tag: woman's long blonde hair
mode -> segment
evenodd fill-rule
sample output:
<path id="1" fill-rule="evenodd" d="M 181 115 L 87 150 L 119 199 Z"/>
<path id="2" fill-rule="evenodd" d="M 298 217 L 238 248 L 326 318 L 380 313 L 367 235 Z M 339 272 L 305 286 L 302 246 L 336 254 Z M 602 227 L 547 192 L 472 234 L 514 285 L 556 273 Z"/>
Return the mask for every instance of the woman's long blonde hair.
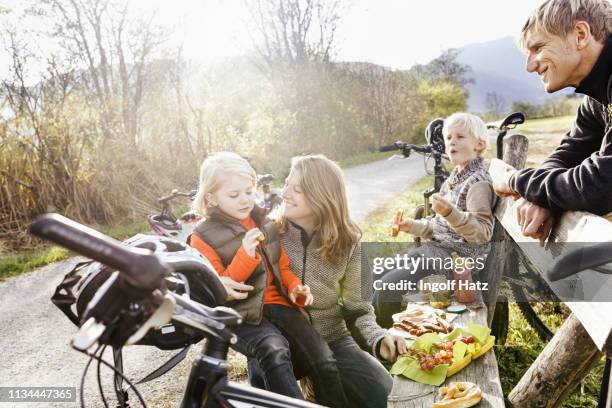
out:
<path id="1" fill-rule="evenodd" d="M 319 249 L 323 261 L 333 263 L 337 261 L 348 254 L 361 237 L 361 231 L 357 224 L 350 218 L 345 185 L 342 171 L 338 165 L 323 155 L 306 155 L 292 158 L 289 178 L 294 179 L 301 189 L 307 202 L 315 216 L 317 226 L 316 230 L 320 237 L 321 245 Z M 278 219 L 282 228 L 287 224 L 282 207 Z"/>

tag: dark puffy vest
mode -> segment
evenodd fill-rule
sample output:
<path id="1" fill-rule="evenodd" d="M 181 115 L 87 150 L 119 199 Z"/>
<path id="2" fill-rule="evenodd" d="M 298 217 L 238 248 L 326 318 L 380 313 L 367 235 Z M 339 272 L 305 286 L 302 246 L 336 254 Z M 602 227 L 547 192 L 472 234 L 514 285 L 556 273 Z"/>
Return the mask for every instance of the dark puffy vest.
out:
<path id="1" fill-rule="evenodd" d="M 262 260 L 245 283 L 254 287 L 246 299 L 227 302 L 227 306 L 234 308 L 242 315 L 245 323 L 256 325 L 261 322 L 264 296 L 268 281 L 267 274 L 269 270 L 273 275 L 273 281 L 277 289 L 291 305 L 286 288 L 282 285 L 279 264 L 281 251 L 280 238 L 277 226 L 273 221 L 266 218 L 264 211 L 257 207 L 250 213 L 253 219 L 265 236 L 264 248 L 258 246 L 257 250 Z M 239 221 L 218 211 L 213 211 L 208 217 L 197 225 L 194 231 L 196 235 L 214 249 L 221 258 L 223 265 L 227 268 L 242 244 L 242 241 L 247 230 Z"/>

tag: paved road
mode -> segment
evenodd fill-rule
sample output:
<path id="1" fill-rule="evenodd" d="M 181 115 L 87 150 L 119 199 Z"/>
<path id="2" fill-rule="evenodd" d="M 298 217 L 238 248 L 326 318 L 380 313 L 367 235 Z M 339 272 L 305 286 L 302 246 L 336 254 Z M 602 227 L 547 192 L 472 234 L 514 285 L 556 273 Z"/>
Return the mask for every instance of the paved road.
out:
<path id="1" fill-rule="evenodd" d="M 422 178 L 425 174 L 422 157 L 416 155 L 407 159 L 399 159 L 383 160 L 353 167 L 345 170 L 345 178 L 350 211 L 354 219 L 359 223 L 363 222 L 367 215 L 382 204 L 390 200 L 410 184 Z"/>
<path id="2" fill-rule="evenodd" d="M 52 264 L 0 283 L 0 350 L 2 354 L 0 361 L 0 386 L 62 386 L 79 387 L 81 376 L 88 358 L 69 348 L 70 340 L 76 329 L 49 300 L 57 284 L 79 259 L 72 258 L 65 261 Z M 351 213 L 358 222 L 362 222 L 367 214 L 402 190 L 409 184 L 423 175 L 422 161 L 419 157 L 405 160 L 386 160 L 353 167 L 345 171 Z M 188 358 L 167 375 L 138 387 L 151 407 L 177 406 L 190 368 L 189 362 L 197 355 L 197 347 L 192 347 Z M 125 351 L 125 368 L 129 378 L 142 378 L 173 354 L 148 347 L 134 346 Z M 91 366 L 86 382 L 85 399 L 87 407 L 102 406 L 95 380 L 95 365 Z M 35 404 L 19 403 L 19 408 L 34 407 L 71 407 L 80 406 L 76 403 Z M 112 389 L 109 372 L 103 369 L 107 397 L 111 406 Z M 8 403 L 0 403 L 0 407 L 12 407 L 17 405 Z M 134 400 L 132 406 L 139 406 Z M 107 360 L 112 360 L 107 352 Z M 232 358 L 241 358 L 234 354 Z"/>

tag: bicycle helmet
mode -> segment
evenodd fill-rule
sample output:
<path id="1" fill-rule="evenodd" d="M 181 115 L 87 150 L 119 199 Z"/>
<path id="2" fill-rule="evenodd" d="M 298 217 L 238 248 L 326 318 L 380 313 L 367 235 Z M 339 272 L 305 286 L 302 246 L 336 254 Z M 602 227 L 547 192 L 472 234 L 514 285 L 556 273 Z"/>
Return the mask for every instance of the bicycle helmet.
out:
<path id="1" fill-rule="evenodd" d="M 438 118 L 431 121 L 427 126 L 425 132 L 425 137 L 427 144 L 431 145 L 434 151 L 438 153 L 445 153 L 445 144 L 444 137 L 442 133 L 444 123 L 444 119 Z"/>
<path id="2" fill-rule="evenodd" d="M 147 249 L 154 253 L 161 261 L 172 268 L 174 272 L 170 277 L 166 278 L 169 289 L 208 306 L 216 306 L 224 303 L 227 293 L 212 264 L 195 249 L 181 242 L 160 236 L 138 234 L 122 242 L 128 247 L 135 247 Z M 81 318 L 84 314 L 88 305 L 98 290 L 108 279 L 115 270 L 98 262 L 88 261 L 76 265 L 65 277 L 63 281 L 57 288 L 52 300 L 78 327 L 82 324 Z M 198 341 L 203 337 L 192 329 L 170 324 L 154 330 L 150 330 L 138 343 L 152 345 L 162 349 L 176 349 Z M 76 305 L 76 315 L 72 309 L 72 305 Z"/>
<path id="3" fill-rule="evenodd" d="M 179 235 L 182 230 L 182 226 L 180 222 L 175 219 L 165 215 L 160 214 L 158 215 L 153 215 L 148 217 L 148 221 L 152 229 L 157 233 L 164 236 L 169 237 L 174 237 Z"/>

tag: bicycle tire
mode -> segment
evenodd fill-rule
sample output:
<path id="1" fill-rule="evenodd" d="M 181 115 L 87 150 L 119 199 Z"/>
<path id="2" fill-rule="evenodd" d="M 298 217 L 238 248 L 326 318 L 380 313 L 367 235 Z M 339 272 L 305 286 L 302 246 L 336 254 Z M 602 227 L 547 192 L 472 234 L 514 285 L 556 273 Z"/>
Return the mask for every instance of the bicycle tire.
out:
<path id="1" fill-rule="evenodd" d="M 548 327 L 539 317 L 529 302 L 524 288 L 518 285 L 512 284 L 511 288 L 514 298 L 521 313 L 530 326 L 531 326 L 542 341 L 547 342 L 552 338 L 554 334 Z"/>

